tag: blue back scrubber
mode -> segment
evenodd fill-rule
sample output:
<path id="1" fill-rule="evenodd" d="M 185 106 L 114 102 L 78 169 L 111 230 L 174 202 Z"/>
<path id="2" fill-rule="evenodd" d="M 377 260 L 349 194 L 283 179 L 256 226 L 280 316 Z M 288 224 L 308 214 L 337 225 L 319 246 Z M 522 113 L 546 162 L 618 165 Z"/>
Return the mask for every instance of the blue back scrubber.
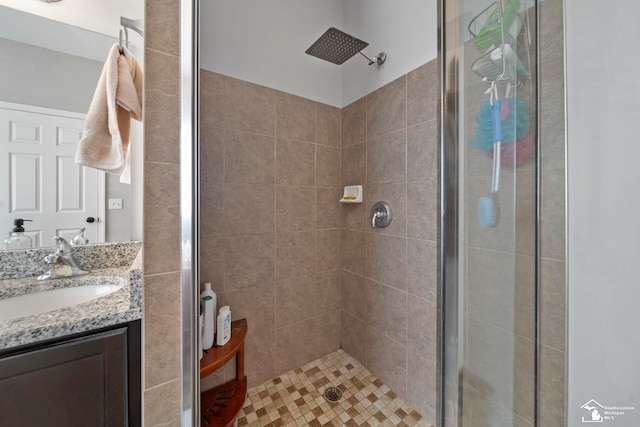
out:
<path id="1" fill-rule="evenodd" d="M 521 139 L 529 132 L 530 124 L 530 118 L 527 111 L 527 104 L 523 101 L 516 97 L 509 97 L 509 113 L 506 119 L 501 121 L 502 131 L 502 143 L 512 143 L 517 139 Z M 490 151 L 493 147 L 494 140 L 493 135 L 492 114 L 491 103 L 488 101 L 482 104 L 479 112 L 476 117 L 476 138 L 470 142 L 472 147 L 486 151 Z M 502 100 L 496 100 L 497 108 L 500 109 L 502 105 Z"/>

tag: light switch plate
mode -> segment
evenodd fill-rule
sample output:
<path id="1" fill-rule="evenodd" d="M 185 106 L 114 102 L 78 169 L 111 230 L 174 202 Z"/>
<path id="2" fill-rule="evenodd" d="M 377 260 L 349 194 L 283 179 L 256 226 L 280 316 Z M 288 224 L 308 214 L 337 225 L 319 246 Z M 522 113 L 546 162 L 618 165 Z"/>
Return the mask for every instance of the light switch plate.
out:
<path id="1" fill-rule="evenodd" d="M 122 199 L 109 199 L 108 202 L 108 209 L 112 210 L 115 209 L 122 209 Z"/>

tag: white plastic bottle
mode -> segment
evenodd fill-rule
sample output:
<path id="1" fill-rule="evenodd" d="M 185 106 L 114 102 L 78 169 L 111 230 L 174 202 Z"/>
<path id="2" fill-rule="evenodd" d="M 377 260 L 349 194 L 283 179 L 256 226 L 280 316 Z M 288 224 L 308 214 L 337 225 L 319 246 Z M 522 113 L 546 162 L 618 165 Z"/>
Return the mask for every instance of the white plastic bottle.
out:
<path id="1" fill-rule="evenodd" d="M 217 320 L 217 335 L 216 342 L 217 346 L 221 346 L 225 344 L 230 340 L 231 334 L 231 314 L 229 306 L 225 306 L 220 309 Z"/>
<path id="2" fill-rule="evenodd" d="M 203 350 L 207 350 L 213 346 L 214 339 L 214 335 L 216 328 L 215 322 L 216 322 L 215 316 L 217 300 L 215 292 L 211 288 L 211 283 L 207 282 L 204 290 L 201 294 L 201 311 L 203 315 L 202 336 L 202 346 Z"/>

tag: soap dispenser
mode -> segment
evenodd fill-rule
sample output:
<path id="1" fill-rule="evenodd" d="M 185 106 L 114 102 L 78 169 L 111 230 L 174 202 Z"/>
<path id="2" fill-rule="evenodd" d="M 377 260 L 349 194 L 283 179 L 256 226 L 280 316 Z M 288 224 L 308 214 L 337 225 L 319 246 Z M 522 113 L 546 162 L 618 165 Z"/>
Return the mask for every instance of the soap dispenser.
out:
<path id="1" fill-rule="evenodd" d="M 27 221 L 31 222 L 31 220 L 25 220 L 20 218 L 14 219 L 14 226 L 13 230 L 9 234 L 9 238 L 4 241 L 4 249 L 17 249 L 32 248 L 32 239 L 24 234 L 23 222 Z"/>

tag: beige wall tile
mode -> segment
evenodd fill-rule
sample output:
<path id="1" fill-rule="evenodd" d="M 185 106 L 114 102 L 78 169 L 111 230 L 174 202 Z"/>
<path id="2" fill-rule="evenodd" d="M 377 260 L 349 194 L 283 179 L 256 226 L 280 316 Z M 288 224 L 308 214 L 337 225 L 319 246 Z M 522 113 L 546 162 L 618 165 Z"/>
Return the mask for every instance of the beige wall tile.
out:
<path id="1" fill-rule="evenodd" d="M 145 170 L 145 187 L 144 202 L 146 206 L 179 206 L 180 202 L 179 179 L 179 165 L 175 164 L 157 163 L 147 162 Z"/>
<path id="2" fill-rule="evenodd" d="M 563 261 L 558 261 L 542 258 L 540 264 L 540 275 L 541 297 L 540 307 L 541 313 L 541 330 L 540 332 L 542 344 L 561 350 L 565 350 L 565 340 L 566 304 L 566 263 Z"/>
<path id="3" fill-rule="evenodd" d="M 411 353 L 418 354 L 424 358 L 435 362 L 438 358 L 437 353 L 438 327 L 437 322 L 438 312 L 436 303 L 409 295 L 407 299 L 407 306 L 406 315 L 408 320 L 407 329 L 407 350 Z"/>
<path id="4" fill-rule="evenodd" d="M 316 185 L 322 187 L 339 187 L 341 182 L 340 164 L 341 160 L 341 151 L 339 147 L 329 147 L 320 145 L 316 145 Z"/>
<path id="5" fill-rule="evenodd" d="M 438 271 L 437 248 L 437 242 L 423 240 L 407 239 L 407 289 L 408 293 L 433 302 L 437 302 Z"/>
<path id="6" fill-rule="evenodd" d="M 540 244 L 542 257 L 563 260 L 566 258 L 566 233 L 565 214 L 554 214 L 546 215 L 542 214 Z"/>
<path id="7" fill-rule="evenodd" d="M 312 360 L 317 357 L 314 329 L 315 324 L 315 320 L 311 318 L 276 330 L 276 373 L 277 375 L 300 366 Z M 299 351 L 290 351 L 295 348 Z"/>
<path id="8" fill-rule="evenodd" d="M 315 219 L 316 191 L 314 187 L 302 187 L 276 186 L 276 232 L 287 232 L 309 230 L 315 229 Z"/>
<path id="9" fill-rule="evenodd" d="M 226 129 L 230 130 L 254 133 L 271 136 L 275 136 L 276 95 L 276 91 L 269 88 L 233 78 L 227 77 L 225 80 L 225 101 L 226 106 L 225 123 Z"/>
<path id="10" fill-rule="evenodd" d="M 145 407 L 144 416 L 144 427 L 181 427 L 181 381 L 179 378 L 144 391 L 144 403 Z"/>
<path id="11" fill-rule="evenodd" d="M 440 94 L 438 66 L 438 60 L 434 59 L 407 74 L 407 124 L 410 126 L 422 122 L 437 119 L 438 109 L 438 104 L 440 101 Z"/>
<path id="12" fill-rule="evenodd" d="M 342 197 L 342 190 L 339 188 L 326 188 L 316 187 L 316 205 L 315 210 L 316 216 L 315 229 L 341 228 L 341 205 L 338 200 Z"/>
<path id="13" fill-rule="evenodd" d="M 354 185 L 366 185 L 366 143 L 359 143 L 357 144 L 351 145 L 342 149 L 341 164 L 341 186 Z"/>
<path id="14" fill-rule="evenodd" d="M 145 218 L 144 225 L 145 245 L 144 270 L 146 275 L 151 274 L 179 271 L 180 267 L 180 251 L 179 238 L 180 232 L 179 209 L 177 206 L 171 207 L 157 207 L 145 206 L 144 212 Z"/>
<path id="15" fill-rule="evenodd" d="M 321 357 L 340 348 L 340 326 L 341 322 L 340 317 L 340 310 L 336 309 L 335 311 L 323 314 L 314 318 L 315 324 L 313 328 L 313 332 L 316 336 L 316 347 L 317 357 Z"/>
<path id="16" fill-rule="evenodd" d="M 149 161 L 179 163 L 179 150 L 178 146 L 179 136 L 179 63 L 178 58 L 161 52 L 145 49 L 145 58 L 144 134 L 146 139 L 149 143 L 145 144 L 145 160 Z"/>
<path id="17" fill-rule="evenodd" d="M 225 131 L 220 129 L 203 127 L 200 130 L 200 152 L 201 156 L 200 163 L 200 180 L 206 182 L 223 182 L 225 170 L 224 167 Z"/>
<path id="18" fill-rule="evenodd" d="M 366 366 L 366 344 L 367 338 L 365 321 L 357 318 L 345 311 L 341 309 L 341 347 L 342 349 L 361 363 Z"/>
<path id="19" fill-rule="evenodd" d="M 466 297 L 468 315 L 494 326 L 529 337 L 533 337 L 533 326 L 535 322 L 535 313 L 534 309 L 535 297 L 535 270 L 533 257 L 521 256 L 488 250 L 469 248 L 467 254 L 469 276 Z"/>
<path id="20" fill-rule="evenodd" d="M 367 303 L 366 316 L 368 328 L 374 329 L 376 333 L 383 333 L 397 342 L 404 345 L 407 345 L 407 294 L 404 292 L 368 279 L 366 293 Z"/>
<path id="21" fill-rule="evenodd" d="M 224 303 L 230 306 L 233 320 L 246 318 L 248 327 L 247 336 L 248 338 L 265 335 L 275 331 L 275 315 L 276 295 L 275 286 L 273 282 L 234 290 L 228 290 L 224 295 Z"/>
<path id="22" fill-rule="evenodd" d="M 389 183 L 406 182 L 406 129 L 402 129 L 395 132 L 381 136 L 377 138 L 367 140 L 367 184 L 369 185 Z"/>
<path id="23" fill-rule="evenodd" d="M 360 320 L 365 321 L 367 318 L 367 282 L 365 278 L 342 269 L 341 278 L 341 308 L 352 316 Z"/>
<path id="24" fill-rule="evenodd" d="M 311 143 L 280 139 L 278 138 L 276 144 L 276 183 L 280 185 L 305 186 L 315 186 L 315 145 Z"/>
<path id="25" fill-rule="evenodd" d="M 178 272 L 169 274 L 145 277 L 144 286 L 144 332 L 146 349 L 145 350 L 145 388 L 150 388 L 180 377 L 181 373 L 181 364 L 180 357 L 181 353 L 180 302 L 180 276 Z"/>
<path id="26" fill-rule="evenodd" d="M 202 213 L 200 233 L 201 237 L 215 237 L 223 235 L 224 231 L 224 195 L 223 193 L 224 187 L 222 183 L 210 182 L 201 182 L 200 193 L 200 201 Z"/>
<path id="27" fill-rule="evenodd" d="M 248 183 L 271 184 L 275 184 L 275 138 L 267 136 L 238 132 L 226 132 L 225 143 L 225 183 Z"/>
<path id="28" fill-rule="evenodd" d="M 319 103 L 316 103 L 316 119 L 315 130 L 316 128 L 315 142 L 318 144 L 340 147 L 341 143 L 341 109 L 331 106 Z"/>
<path id="29" fill-rule="evenodd" d="M 365 275 L 366 269 L 366 232 L 347 230 L 343 228 L 341 232 L 341 267 L 354 273 L 361 275 Z"/>
<path id="30" fill-rule="evenodd" d="M 275 232 L 275 185 L 251 184 L 224 184 L 224 209 L 225 235 L 263 234 Z M 204 208 L 202 212 L 207 212 Z"/>
<path id="31" fill-rule="evenodd" d="M 248 387 L 253 387 L 276 376 L 275 363 L 275 351 L 276 345 L 275 332 L 258 335 L 246 339 L 245 344 L 245 373 L 247 377 Z M 248 325 L 249 330 L 252 328 Z"/>
<path id="32" fill-rule="evenodd" d="M 280 280 L 276 282 L 276 324 L 278 329 L 309 318 L 313 317 L 316 311 L 315 305 L 317 300 L 317 284 L 315 275 L 309 276 L 302 276 L 290 279 Z"/>
<path id="33" fill-rule="evenodd" d="M 211 282 L 213 290 L 220 296 L 224 290 L 224 261 L 225 251 L 223 238 L 200 238 L 200 272 L 201 282 Z"/>
<path id="34" fill-rule="evenodd" d="M 225 89 L 224 76 L 220 74 L 200 69 L 200 125 L 203 127 L 208 127 L 223 128 L 226 107 L 224 93 Z"/>
<path id="35" fill-rule="evenodd" d="M 544 170 L 542 174 L 542 212 L 544 216 L 555 215 L 564 215 L 565 211 L 565 175 L 564 170 Z"/>
<path id="36" fill-rule="evenodd" d="M 407 375 L 406 364 L 406 347 L 400 344 L 383 334 L 377 332 L 373 329 L 367 328 L 367 366 L 371 373 L 401 396 L 406 396 Z"/>
<path id="37" fill-rule="evenodd" d="M 540 385 L 541 406 L 542 424 L 546 427 L 560 427 L 564 426 L 565 416 L 565 410 L 564 406 L 565 398 L 565 362 L 566 354 L 562 351 L 543 345 L 542 346 L 541 352 Z"/>
<path id="38" fill-rule="evenodd" d="M 327 230 L 320 230 L 316 231 L 316 271 L 320 272 L 340 268 L 340 249 L 341 229 L 329 229 Z"/>
<path id="39" fill-rule="evenodd" d="M 427 422 L 436 425 L 437 407 L 437 390 L 435 386 L 437 382 L 437 359 L 425 358 L 418 354 L 407 352 L 407 398 L 412 405 L 426 418 Z"/>
<path id="40" fill-rule="evenodd" d="M 273 234 L 261 235 L 230 237 L 226 239 L 225 248 L 225 289 L 227 290 L 273 282 L 274 274 L 275 246 L 275 239 Z"/>
<path id="41" fill-rule="evenodd" d="M 367 102 L 367 140 L 402 128 L 406 128 L 407 111 L 406 82 L 406 76 L 403 76 L 370 93 L 366 98 Z"/>
<path id="42" fill-rule="evenodd" d="M 325 271 L 317 273 L 316 278 L 316 288 L 317 301 L 315 305 L 316 310 L 316 314 L 334 313 L 341 308 L 341 269 L 334 269 L 336 270 Z"/>
<path id="43" fill-rule="evenodd" d="M 342 147 L 365 141 L 367 136 L 366 133 L 367 120 L 366 115 L 367 113 L 366 96 L 342 109 Z"/>
<path id="44" fill-rule="evenodd" d="M 278 280 L 292 277 L 305 276 L 311 275 L 315 273 L 315 231 L 303 231 L 305 232 L 283 233 L 276 234 L 276 277 Z"/>
<path id="45" fill-rule="evenodd" d="M 438 193 L 436 181 L 420 181 L 407 183 L 407 236 L 410 237 L 436 241 L 438 237 Z"/>
<path id="46" fill-rule="evenodd" d="M 315 102 L 298 96 L 279 91 L 277 93 L 277 132 L 278 138 L 311 142 L 315 142 Z"/>
<path id="47" fill-rule="evenodd" d="M 438 180 L 439 155 L 438 120 L 430 120 L 408 128 L 407 131 L 407 181 Z"/>
<path id="48" fill-rule="evenodd" d="M 404 291 L 406 291 L 406 238 L 372 233 L 367 233 L 367 277 L 374 280 Z"/>
<path id="49" fill-rule="evenodd" d="M 180 30 L 180 14 L 179 16 L 180 5 L 179 0 L 160 0 L 151 2 L 145 3 L 145 47 L 170 54 L 174 56 L 179 56 Z M 177 70 L 174 76 L 178 76 Z M 145 70 L 149 69 L 145 66 Z"/>

